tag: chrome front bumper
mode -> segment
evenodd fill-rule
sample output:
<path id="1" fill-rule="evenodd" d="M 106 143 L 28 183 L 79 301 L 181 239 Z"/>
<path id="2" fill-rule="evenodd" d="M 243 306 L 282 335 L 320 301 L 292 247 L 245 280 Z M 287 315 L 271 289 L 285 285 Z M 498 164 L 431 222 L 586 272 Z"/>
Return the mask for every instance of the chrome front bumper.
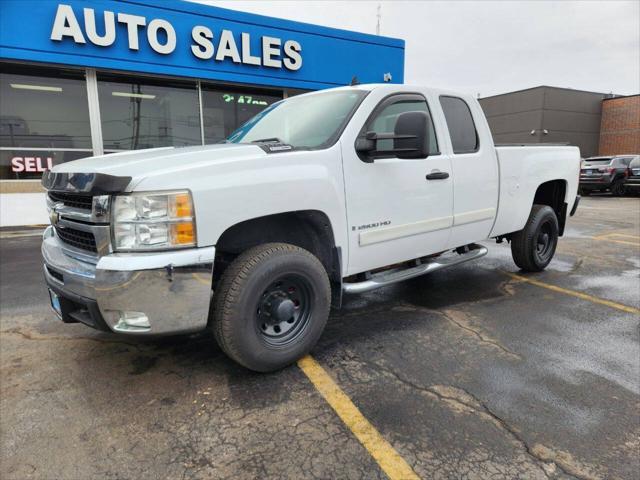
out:
<path id="1" fill-rule="evenodd" d="M 210 247 L 151 253 L 113 253 L 100 257 L 96 265 L 73 257 L 64 251 L 60 240 L 56 237 L 52 227 L 48 227 L 43 235 L 42 252 L 44 260 L 44 273 L 48 286 L 63 299 L 63 321 L 80 321 L 95 327 L 120 333 L 150 335 L 194 332 L 206 328 L 212 292 L 212 276 L 215 247 Z M 147 317 L 149 327 L 133 326 L 124 319 Z"/>

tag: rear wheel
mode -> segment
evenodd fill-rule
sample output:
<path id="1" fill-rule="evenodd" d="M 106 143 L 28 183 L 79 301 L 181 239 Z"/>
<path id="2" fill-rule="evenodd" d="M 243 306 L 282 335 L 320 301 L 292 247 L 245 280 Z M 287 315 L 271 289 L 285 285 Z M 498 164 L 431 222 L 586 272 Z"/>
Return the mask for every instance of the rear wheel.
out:
<path id="1" fill-rule="evenodd" d="M 623 180 L 618 180 L 613 183 L 613 184 L 611 188 L 611 193 L 615 196 L 624 196 L 626 192 L 626 188 Z"/>
<path id="2" fill-rule="evenodd" d="M 558 221 L 555 212 L 551 207 L 544 205 L 534 205 L 524 229 L 512 235 L 511 242 L 512 257 L 516 265 L 523 270 L 528 271 L 542 271 L 550 262 L 554 256 L 559 234 Z"/>
<path id="3" fill-rule="evenodd" d="M 251 248 L 234 260 L 224 272 L 214 297 L 213 328 L 216 340 L 225 353 L 235 361 L 252 370 L 263 372 L 277 370 L 295 361 L 310 351 L 322 333 L 328 317 L 330 305 L 330 286 L 327 274 L 321 262 L 308 251 L 292 245 L 281 243 L 272 243 Z"/>

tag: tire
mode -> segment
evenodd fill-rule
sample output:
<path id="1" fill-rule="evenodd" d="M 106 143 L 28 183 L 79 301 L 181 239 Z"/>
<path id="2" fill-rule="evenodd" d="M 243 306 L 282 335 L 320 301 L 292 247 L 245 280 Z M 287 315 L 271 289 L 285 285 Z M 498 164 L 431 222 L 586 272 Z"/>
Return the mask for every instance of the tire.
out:
<path id="1" fill-rule="evenodd" d="M 612 195 L 617 196 L 624 196 L 626 191 L 626 188 L 623 180 L 616 180 L 611 187 L 611 191 Z"/>
<path id="2" fill-rule="evenodd" d="M 550 206 L 534 204 L 526 224 L 522 230 L 512 235 L 511 244 L 512 257 L 516 265 L 524 271 L 537 272 L 544 270 L 554 256 L 559 234 L 558 220 L 555 212 Z"/>
<path id="3" fill-rule="evenodd" d="M 585 197 L 590 195 L 591 194 L 591 190 L 585 189 L 586 188 L 581 188 L 580 190 L 580 194 Z"/>
<path id="4" fill-rule="evenodd" d="M 329 314 L 331 298 L 330 284 L 325 268 L 316 257 L 304 249 L 286 243 L 270 243 L 254 247 L 244 252 L 231 263 L 223 274 L 213 300 L 214 305 L 212 326 L 217 343 L 229 357 L 250 370 L 265 372 L 278 370 L 294 362 L 309 352 L 316 343 L 324 329 Z"/>

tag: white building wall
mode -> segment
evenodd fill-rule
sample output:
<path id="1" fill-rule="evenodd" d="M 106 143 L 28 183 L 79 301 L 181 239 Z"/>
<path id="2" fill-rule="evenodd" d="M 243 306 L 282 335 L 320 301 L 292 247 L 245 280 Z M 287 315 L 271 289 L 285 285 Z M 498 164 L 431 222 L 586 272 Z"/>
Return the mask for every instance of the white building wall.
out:
<path id="1" fill-rule="evenodd" d="M 48 213 L 47 215 L 45 193 L 11 193 L 7 194 L 0 194 L 0 227 L 39 225 L 49 224 Z"/>

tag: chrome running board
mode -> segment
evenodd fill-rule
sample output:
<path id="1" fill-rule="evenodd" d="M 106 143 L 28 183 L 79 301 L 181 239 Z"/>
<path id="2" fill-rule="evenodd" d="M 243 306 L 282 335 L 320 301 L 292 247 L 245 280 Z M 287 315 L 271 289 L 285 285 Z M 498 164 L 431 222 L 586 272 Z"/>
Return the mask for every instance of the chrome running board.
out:
<path id="1" fill-rule="evenodd" d="M 398 268 L 371 275 L 367 280 L 361 282 L 343 283 L 343 293 L 362 293 L 392 284 L 420 276 L 451 266 L 456 265 L 482 257 L 488 253 L 487 247 L 476 244 L 468 245 L 469 251 L 455 256 L 450 256 L 442 258 L 438 257 L 430 261 L 407 268 Z"/>

